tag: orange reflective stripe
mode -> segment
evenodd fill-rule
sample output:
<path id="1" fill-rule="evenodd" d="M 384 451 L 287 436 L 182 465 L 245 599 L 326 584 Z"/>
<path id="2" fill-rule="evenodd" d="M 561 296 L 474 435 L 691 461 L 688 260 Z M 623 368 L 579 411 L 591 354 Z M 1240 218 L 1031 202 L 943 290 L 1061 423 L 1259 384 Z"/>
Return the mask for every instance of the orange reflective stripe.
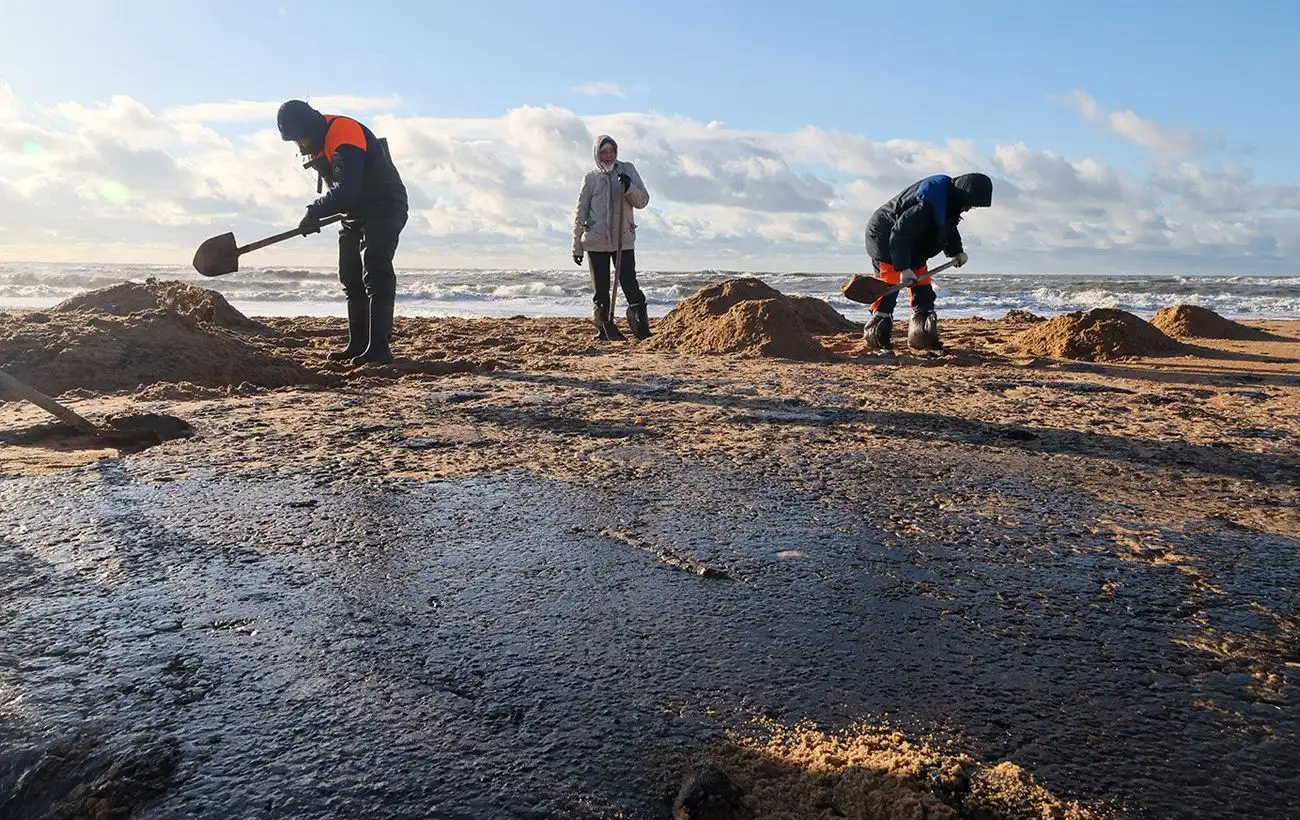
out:
<path id="1" fill-rule="evenodd" d="M 350 118 L 337 115 L 326 115 L 327 127 L 324 155 L 332 161 L 334 154 L 338 148 L 344 145 L 351 145 L 366 151 L 367 146 L 364 131 L 358 122 Z"/>
<path id="2" fill-rule="evenodd" d="M 883 262 L 879 263 L 880 271 L 874 277 L 891 284 L 898 284 L 900 281 L 900 274 L 891 263 Z M 923 266 L 913 269 L 913 273 L 917 276 L 917 284 L 930 284 L 931 281 L 928 275 L 928 266 Z"/>

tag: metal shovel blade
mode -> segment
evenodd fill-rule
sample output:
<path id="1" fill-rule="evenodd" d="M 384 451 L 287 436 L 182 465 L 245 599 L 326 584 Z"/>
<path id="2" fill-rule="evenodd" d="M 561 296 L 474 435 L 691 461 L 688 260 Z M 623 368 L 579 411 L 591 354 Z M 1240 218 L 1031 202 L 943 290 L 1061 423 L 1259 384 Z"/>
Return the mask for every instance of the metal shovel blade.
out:
<path id="1" fill-rule="evenodd" d="M 857 302 L 870 305 L 876 300 L 897 289 L 897 287 L 881 280 L 856 273 L 841 289 L 842 294 L 848 299 Z"/>
<path id="2" fill-rule="evenodd" d="M 238 271 L 239 257 L 239 250 L 233 233 L 227 233 L 211 238 L 202 243 L 196 251 L 193 261 L 194 268 L 202 275 L 210 277 L 220 276 Z"/>

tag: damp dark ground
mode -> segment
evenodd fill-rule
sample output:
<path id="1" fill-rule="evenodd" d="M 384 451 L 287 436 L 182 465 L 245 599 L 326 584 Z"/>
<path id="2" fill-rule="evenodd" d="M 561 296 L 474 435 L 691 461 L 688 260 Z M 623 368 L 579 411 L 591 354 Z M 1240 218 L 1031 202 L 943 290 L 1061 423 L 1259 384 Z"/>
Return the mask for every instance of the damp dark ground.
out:
<path id="1" fill-rule="evenodd" d="M 562 481 L 518 471 L 425 483 L 372 479 L 359 469 L 211 472 L 137 459 L 115 460 L 63 475 L 0 481 L 0 816 L 277 817 L 666 818 L 687 757 L 754 714 L 836 728 L 883 716 L 911 732 L 956 732 L 983 760 L 1013 759 L 1060 798 L 1113 801 L 1132 817 L 1300 816 L 1294 647 L 1261 648 L 1259 663 L 1232 662 L 1193 644 L 1205 636 L 1269 634 L 1272 614 L 1293 612 L 1300 567 L 1296 541 L 1238 527 L 1162 533 L 1214 575 L 1208 592 L 1171 564 L 1123 557 L 1096 527 L 1097 500 L 1058 487 L 1047 504 L 1038 479 L 991 466 L 996 478 L 939 466 L 948 500 L 993 493 L 1004 505 L 998 514 L 975 518 L 940 500 L 873 493 L 869 468 L 856 456 L 817 469 L 639 455 L 629 450 L 622 479 L 598 483 Z"/>

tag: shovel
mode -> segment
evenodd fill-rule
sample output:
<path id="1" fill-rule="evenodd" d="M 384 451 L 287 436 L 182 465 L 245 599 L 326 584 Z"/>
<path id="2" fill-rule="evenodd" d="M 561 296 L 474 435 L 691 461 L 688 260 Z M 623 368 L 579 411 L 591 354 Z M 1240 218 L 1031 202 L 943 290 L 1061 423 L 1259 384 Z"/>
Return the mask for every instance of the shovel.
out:
<path id="1" fill-rule="evenodd" d="M 86 434 L 97 437 L 106 438 L 111 437 L 111 432 L 101 429 L 88 420 L 44 394 L 4 372 L 0 372 L 0 397 L 5 395 L 15 398 L 23 399 L 45 410 L 64 422 Z"/>
<path id="2" fill-rule="evenodd" d="M 193 266 L 202 275 L 212 277 L 238 272 L 239 256 L 297 236 L 307 236 L 306 232 L 296 228 L 255 242 L 242 247 L 238 246 L 233 233 L 227 233 L 208 239 L 199 246 L 193 260 Z M 322 227 L 342 220 L 344 215 L 340 214 L 319 221 Z"/>
<path id="3" fill-rule="evenodd" d="M 870 305 L 882 297 L 902 289 L 903 285 L 893 285 L 876 278 L 856 273 L 841 289 L 842 294 L 848 299 L 857 302 Z M 955 260 L 951 260 L 936 267 L 929 269 L 925 275 L 929 276 L 947 269 L 955 264 Z"/>

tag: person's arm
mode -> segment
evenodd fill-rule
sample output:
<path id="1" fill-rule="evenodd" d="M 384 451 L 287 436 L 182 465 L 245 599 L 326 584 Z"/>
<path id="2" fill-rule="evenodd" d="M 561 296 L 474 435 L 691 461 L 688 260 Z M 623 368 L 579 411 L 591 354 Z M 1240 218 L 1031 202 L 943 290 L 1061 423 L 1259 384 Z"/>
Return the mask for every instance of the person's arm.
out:
<path id="1" fill-rule="evenodd" d="M 632 206 L 637 209 L 646 208 L 649 202 L 649 194 L 635 166 L 630 163 L 623 163 L 623 174 L 630 178 L 624 195 Z"/>
<path id="2" fill-rule="evenodd" d="M 949 227 L 947 241 L 944 250 L 945 255 L 950 258 L 953 258 L 964 255 L 963 241 L 958 228 L 954 223 L 950 229 Z"/>
<path id="3" fill-rule="evenodd" d="M 918 260 L 913 259 L 913 250 L 919 237 L 927 228 L 932 220 L 930 204 L 920 201 L 902 213 L 894 224 L 890 237 L 890 254 L 893 267 L 897 270 L 913 269 Z"/>
<path id="4" fill-rule="evenodd" d="M 572 255 L 576 263 L 580 264 L 583 255 L 582 236 L 587 226 L 587 221 L 590 209 L 591 195 L 590 176 L 588 175 L 583 182 L 575 210 L 573 236 Z"/>
<path id="5" fill-rule="evenodd" d="M 363 148 L 348 143 L 337 148 L 334 154 L 331 171 L 334 183 L 329 191 L 309 205 L 307 209 L 308 216 L 320 219 L 339 213 L 345 213 L 356 205 L 360 197 L 364 172 L 365 152 Z"/>

